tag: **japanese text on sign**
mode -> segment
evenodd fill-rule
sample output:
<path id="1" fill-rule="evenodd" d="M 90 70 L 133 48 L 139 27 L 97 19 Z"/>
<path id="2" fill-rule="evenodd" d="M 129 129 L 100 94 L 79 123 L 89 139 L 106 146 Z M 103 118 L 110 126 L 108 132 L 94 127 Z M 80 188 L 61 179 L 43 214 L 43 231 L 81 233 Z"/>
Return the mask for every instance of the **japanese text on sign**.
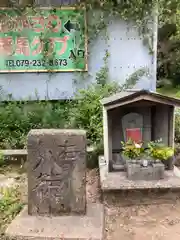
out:
<path id="1" fill-rule="evenodd" d="M 39 9 L 35 13 L 19 15 L 11 9 L 0 10 L 0 72 L 31 71 L 46 71 L 50 70 L 55 71 L 87 71 L 86 54 L 86 49 L 85 20 L 85 10 L 75 10 L 70 8 L 68 9 L 57 9 L 53 12 L 48 9 Z"/>

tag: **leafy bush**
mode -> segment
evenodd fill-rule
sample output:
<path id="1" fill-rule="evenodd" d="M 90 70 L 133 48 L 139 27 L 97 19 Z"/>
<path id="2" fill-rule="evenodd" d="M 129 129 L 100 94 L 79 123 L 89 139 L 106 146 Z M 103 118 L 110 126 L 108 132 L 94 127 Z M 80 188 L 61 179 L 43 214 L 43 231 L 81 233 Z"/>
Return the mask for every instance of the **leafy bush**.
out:
<path id="1" fill-rule="evenodd" d="M 148 144 L 149 152 L 150 156 L 154 159 L 163 160 L 168 160 L 170 158 L 174 155 L 174 149 L 171 147 L 165 146 L 162 142 L 162 140 L 158 140 L 153 142 L 153 141 Z"/>
<path id="2" fill-rule="evenodd" d="M 59 101 L 55 102 L 51 101 L 23 102 L 19 102 L 1 103 L 0 108 L 1 112 L 0 117 L 0 149 L 13 149 L 24 148 L 26 145 L 26 138 L 28 133 L 31 129 L 40 128 L 81 128 L 87 130 L 87 136 L 89 144 L 96 144 L 102 142 L 102 107 L 100 101 L 100 99 L 111 94 L 112 93 L 118 91 L 119 87 L 115 84 L 97 85 L 91 85 L 87 90 L 83 90 L 78 93 L 74 101 Z"/>
<path id="3" fill-rule="evenodd" d="M 69 106 L 69 102 L 59 102 L 53 103 L 48 101 L 46 102 L 42 102 L 37 102 L 31 103 L 25 102 L 27 103 L 21 102 L 12 102 L 4 104 L 1 104 L 0 127 L 0 149 L 21 148 L 25 147 L 27 134 L 31 129 L 38 128 L 59 128 L 64 127 L 66 122 L 68 121 L 67 108 Z"/>
<path id="4" fill-rule="evenodd" d="M 7 239 L 5 236 L 5 228 L 6 228 L 8 223 L 12 221 L 12 220 L 21 210 L 23 206 L 20 199 L 20 193 L 18 188 L 10 188 L 6 189 L 0 189 L 0 196 L 1 194 L 0 203 L 0 239 Z"/>
<path id="5" fill-rule="evenodd" d="M 81 128 L 86 130 L 87 132 L 87 137 L 89 141 L 89 144 L 96 144 L 94 145 L 101 143 L 103 135 L 102 111 L 102 106 L 100 102 L 100 100 L 104 97 L 106 97 L 118 91 L 119 89 L 118 85 L 114 84 L 98 85 L 92 85 L 86 90 L 81 90 L 78 95 L 77 93 L 76 100 L 77 100 L 74 104 L 73 111 L 71 112 L 71 116 L 73 120 L 74 123 L 71 124 L 77 128 Z"/>
<path id="6" fill-rule="evenodd" d="M 102 106 L 100 102 L 101 98 L 106 97 L 121 90 L 117 84 L 113 83 L 114 84 L 107 84 L 103 85 L 97 84 L 89 86 L 86 90 L 81 90 L 76 96 L 74 101 L 66 100 L 68 101 L 58 101 L 54 102 L 52 101 L 20 102 L 1 103 L 0 108 L 1 112 L 0 117 L 0 149 L 13 149 L 24 148 L 26 145 L 26 140 L 28 132 L 32 129 L 39 128 L 81 128 L 87 131 L 88 144 L 97 146 L 97 145 L 102 144 L 103 133 L 102 122 Z M 180 111 L 176 111 L 175 124 L 175 141 L 180 144 Z"/>

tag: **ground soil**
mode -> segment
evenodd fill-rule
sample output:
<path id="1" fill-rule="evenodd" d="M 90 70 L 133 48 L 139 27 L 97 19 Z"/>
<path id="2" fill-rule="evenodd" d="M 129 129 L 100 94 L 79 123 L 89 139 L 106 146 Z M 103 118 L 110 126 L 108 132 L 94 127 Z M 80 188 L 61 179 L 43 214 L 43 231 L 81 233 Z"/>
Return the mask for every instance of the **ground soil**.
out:
<path id="1" fill-rule="evenodd" d="M 105 240 L 180 240 L 180 201 L 173 202 L 175 204 L 142 205 L 126 207 L 121 207 L 121 202 L 116 200 L 116 204 L 108 199 L 108 201 L 104 200 L 105 212 Z M 88 200 L 94 202 L 101 201 L 101 197 L 99 183 L 99 177 L 98 170 L 92 170 L 87 172 L 87 190 Z"/>
<path id="2" fill-rule="evenodd" d="M 172 204 L 148 205 L 140 205 L 136 206 L 122 207 L 120 203 L 121 199 L 114 204 L 114 202 L 110 200 L 107 201 L 102 199 L 102 195 L 100 190 L 99 181 L 99 174 L 97 169 L 87 170 L 87 198 L 89 202 L 103 202 L 105 207 L 105 236 L 104 240 L 180 240 L 180 201 L 178 200 Z M 16 180 L 19 184 L 21 190 L 22 196 L 22 201 L 27 203 L 27 183 L 26 174 L 19 175 L 19 172 L 16 177 Z"/>

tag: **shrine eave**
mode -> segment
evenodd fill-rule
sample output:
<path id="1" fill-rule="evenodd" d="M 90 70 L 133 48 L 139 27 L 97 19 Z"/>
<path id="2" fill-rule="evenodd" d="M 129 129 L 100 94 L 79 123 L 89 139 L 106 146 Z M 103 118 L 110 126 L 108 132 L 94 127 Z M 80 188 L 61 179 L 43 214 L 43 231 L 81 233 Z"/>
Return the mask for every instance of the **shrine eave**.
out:
<path id="1" fill-rule="evenodd" d="M 142 101 L 147 101 L 156 103 L 169 105 L 171 106 L 180 107 L 180 99 L 175 98 L 163 95 L 156 92 L 154 92 L 147 90 L 142 90 L 134 91 L 130 90 L 132 91 L 123 91 L 110 96 L 111 97 L 103 98 L 101 101 L 101 102 L 104 107 L 108 109 L 112 109 L 118 107 L 130 104 L 135 102 Z"/>

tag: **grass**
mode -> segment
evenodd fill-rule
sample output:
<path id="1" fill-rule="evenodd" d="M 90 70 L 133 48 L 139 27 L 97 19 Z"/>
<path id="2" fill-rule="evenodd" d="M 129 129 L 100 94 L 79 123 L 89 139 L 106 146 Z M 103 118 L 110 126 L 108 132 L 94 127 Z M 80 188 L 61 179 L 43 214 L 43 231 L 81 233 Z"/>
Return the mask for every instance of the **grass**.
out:
<path id="1" fill-rule="evenodd" d="M 157 92 L 162 94 L 165 95 L 169 96 L 170 97 L 180 98 L 180 88 L 179 87 L 177 88 L 157 88 Z"/>
<path id="2" fill-rule="evenodd" d="M 5 239 L 5 230 L 7 226 L 14 218 L 20 211 L 22 209 L 23 205 L 20 200 L 20 194 L 17 188 L 8 188 L 8 189 L 0 191 L 3 196 L 0 200 L 0 238 L 1 240 Z"/>
<path id="3" fill-rule="evenodd" d="M 3 240 L 7 239 L 6 235 L 5 237 L 5 232 L 6 228 L 8 225 L 21 210 L 23 206 L 23 205 L 21 202 L 20 196 L 20 192 L 18 188 L 14 188 L 0 189 L 0 197 L 1 195 L 0 202 L 0 239 Z"/>

